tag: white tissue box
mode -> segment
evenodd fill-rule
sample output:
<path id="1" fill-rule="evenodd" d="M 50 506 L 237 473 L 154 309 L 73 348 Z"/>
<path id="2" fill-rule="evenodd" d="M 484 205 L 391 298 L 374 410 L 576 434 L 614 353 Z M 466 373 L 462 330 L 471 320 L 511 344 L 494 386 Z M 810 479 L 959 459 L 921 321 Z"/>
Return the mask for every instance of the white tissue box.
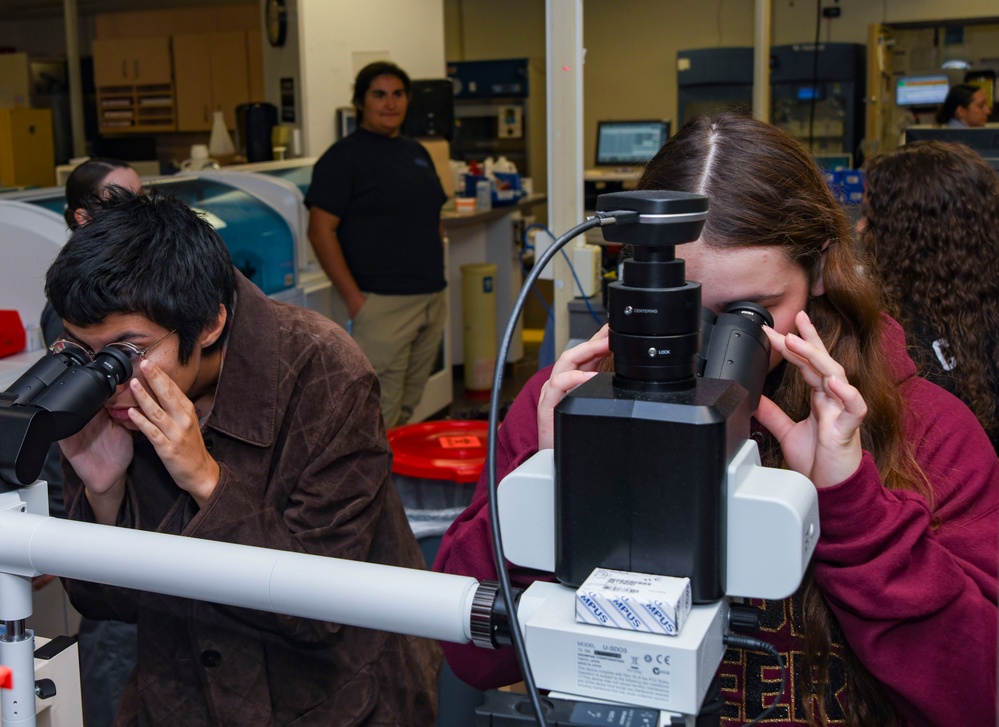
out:
<path id="1" fill-rule="evenodd" d="M 679 632 L 691 608 L 691 591 L 689 579 L 601 569 L 596 569 L 576 591 L 575 612 L 577 622 L 642 632 L 675 635 Z"/>

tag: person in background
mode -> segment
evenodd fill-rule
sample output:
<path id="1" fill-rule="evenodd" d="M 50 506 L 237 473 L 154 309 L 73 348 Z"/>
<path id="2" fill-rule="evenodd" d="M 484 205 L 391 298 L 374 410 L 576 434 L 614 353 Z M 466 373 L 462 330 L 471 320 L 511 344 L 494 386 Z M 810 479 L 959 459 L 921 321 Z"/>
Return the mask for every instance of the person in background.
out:
<path id="1" fill-rule="evenodd" d="M 985 126 L 991 112 L 985 90 L 978 86 L 970 84 L 959 84 L 951 87 L 946 98 L 937 111 L 935 118 L 938 125 L 950 128 L 972 128 Z"/>
<path id="2" fill-rule="evenodd" d="M 372 364 L 379 379 L 384 420 L 388 429 L 408 422 L 418 403 L 440 349 L 446 310 L 443 237 L 439 211 L 447 199 L 429 154 L 420 144 L 400 134 L 408 106 L 410 79 L 402 69 L 389 62 L 374 62 L 360 70 L 355 81 L 353 95 L 358 127 L 352 134 L 332 145 L 317 162 L 305 201 L 310 210 L 308 235 L 319 261 L 334 286 L 333 318 L 349 331 Z"/>
<path id="3" fill-rule="evenodd" d="M 728 649 L 718 671 L 724 703 L 722 725 L 734 727 L 756 717 L 778 697 L 781 703 L 767 725 L 927 726 L 996 724 L 997 572 L 999 568 L 999 460 L 979 422 L 959 399 L 916 374 L 900 325 L 882 314 L 878 283 L 858 260 L 846 214 L 833 198 L 808 150 L 776 127 L 735 113 L 695 118 L 665 144 L 645 168 L 638 189 L 696 192 L 709 197 L 709 214 L 698 242 L 677 246 L 676 255 L 686 261 L 686 278 L 701 283 L 702 305 L 718 313 L 734 301 L 752 300 L 767 308 L 773 318 L 771 368 L 753 426 L 764 466 L 789 468 L 808 476 L 817 489 L 821 534 L 806 576 L 796 595 L 780 601 L 752 601 L 762 609 L 762 638 L 774 645 L 790 669 L 788 695 L 777 694 L 776 670 L 767 658 L 735 648 Z M 569 390 L 609 366 L 607 328 L 589 341 L 565 352 L 553 366 L 536 374 L 517 397 L 497 434 L 498 480 L 540 449 L 553 447 L 553 409 Z M 434 569 L 486 579 L 495 577 L 484 472 L 471 504 L 444 536 Z M 511 649 L 493 652 L 445 643 L 445 655 L 456 674 L 480 689 L 515 682 L 521 678 Z M 511 580 L 521 587 L 546 574 L 511 567 Z"/>
<path id="4" fill-rule="evenodd" d="M 132 196 L 116 191 L 67 242 L 46 274 L 46 294 L 64 323 L 65 333 L 54 348 L 89 355 L 111 345 L 131 358 L 134 373 L 81 431 L 59 442 L 65 461 L 65 502 L 71 520 L 410 568 L 425 566 L 390 476 L 391 453 L 381 420 L 376 377 L 356 345 L 334 322 L 312 311 L 272 301 L 234 268 L 226 246 L 212 226 L 182 202 L 156 194 Z M 138 656 L 115 719 L 115 725 L 423 725 L 435 722 L 440 650 L 435 642 L 377 631 L 65 579 L 73 605 L 87 617 L 137 622 Z"/>
<path id="5" fill-rule="evenodd" d="M 906 332 L 908 346 L 923 375 L 957 395 L 970 407 L 990 436 L 994 446 L 999 446 L 999 225 L 999 176 L 977 152 L 961 144 L 921 140 L 873 158 L 866 167 L 866 192 L 861 208 L 860 238 L 879 271 L 889 298 L 896 303 L 896 315 Z"/>
<path id="6" fill-rule="evenodd" d="M 135 625 L 113 620 L 94 620 L 84 617 L 80 622 L 78 636 L 82 703 L 87 727 L 110 727 L 126 682 L 136 663 L 136 644 Z M 108 158 L 92 158 L 77 166 L 67 179 L 65 221 L 72 232 L 89 221 L 89 210 L 111 186 L 138 193 L 143 186 L 137 172 L 126 162 Z M 53 442 L 40 476 L 48 485 L 51 516 L 66 517 L 62 489 L 63 476 L 59 445 Z M 39 321 L 46 345 L 53 345 L 63 334 L 63 322 L 47 301 Z M 43 575 L 32 583 L 37 588 L 43 587 L 52 577 Z"/>
<path id="7" fill-rule="evenodd" d="M 67 179 L 65 190 L 66 196 L 66 207 L 64 217 L 70 230 L 75 230 L 88 221 L 88 208 L 101 198 L 105 189 L 111 186 L 116 186 L 134 192 L 140 192 L 142 183 L 136 171 L 126 162 L 114 159 L 95 157 L 83 162 L 74 168 Z M 62 322 L 48 303 L 43 310 L 40 323 L 46 345 L 50 345 L 62 334 Z"/>

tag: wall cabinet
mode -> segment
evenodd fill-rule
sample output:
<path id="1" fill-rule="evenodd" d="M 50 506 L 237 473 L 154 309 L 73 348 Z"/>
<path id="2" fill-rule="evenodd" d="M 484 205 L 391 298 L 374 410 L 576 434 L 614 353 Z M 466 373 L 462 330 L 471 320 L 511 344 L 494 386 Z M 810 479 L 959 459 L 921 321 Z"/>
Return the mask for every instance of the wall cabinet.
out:
<path id="1" fill-rule="evenodd" d="M 177 106 L 177 130 L 182 131 L 207 131 L 211 129 L 214 111 L 222 110 L 228 129 L 234 129 L 236 125 L 235 111 L 237 106 L 251 101 L 250 60 L 247 31 L 220 31 L 204 33 L 173 35 L 174 68 Z"/>
<path id="2" fill-rule="evenodd" d="M 99 126 L 102 133 L 173 131 L 175 127 L 173 72 L 169 37 L 136 38 L 93 39 L 94 75 L 97 94 Z"/>
<path id="3" fill-rule="evenodd" d="M 172 70 L 169 37 L 158 37 L 118 39 L 93 39 L 93 46 L 95 86 L 166 84 L 172 83 Z"/>

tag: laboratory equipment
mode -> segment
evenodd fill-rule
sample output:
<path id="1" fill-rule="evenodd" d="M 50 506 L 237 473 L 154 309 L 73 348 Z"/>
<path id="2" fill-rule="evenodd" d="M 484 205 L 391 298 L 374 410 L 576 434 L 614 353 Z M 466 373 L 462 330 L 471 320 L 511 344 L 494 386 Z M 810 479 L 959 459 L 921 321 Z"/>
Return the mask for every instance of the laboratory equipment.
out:
<path id="1" fill-rule="evenodd" d="M 285 188 L 283 198 L 275 184 L 265 190 L 262 186 L 248 183 L 245 189 L 216 176 L 207 169 L 195 174 L 143 179 L 146 187 L 154 187 L 176 196 L 200 212 L 216 229 L 228 247 L 236 267 L 269 296 L 295 303 L 297 278 L 295 241 L 294 232 L 300 222 L 298 215 L 290 211 L 294 206 L 291 193 Z M 0 199 L 14 200 L 38 206 L 57 213 L 60 218 L 65 207 L 65 191 L 60 186 L 3 195 Z M 64 222 L 57 238 L 60 246 L 68 236 Z"/>
<path id="2" fill-rule="evenodd" d="M 677 52 L 678 116 L 680 126 L 695 117 L 730 110 L 750 112 L 752 105 L 754 51 L 753 47 L 726 47 L 683 50 Z"/>
<path id="3" fill-rule="evenodd" d="M 774 45 L 771 49 L 771 79 L 772 121 L 800 141 L 814 153 L 850 153 L 857 159 L 864 132 L 866 73 L 866 49 L 864 45 L 848 43 Z"/>
<path id="4" fill-rule="evenodd" d="M 453 139 L 455 119 L 454 108 L 454 93 L 452 82 L 446 78 L 441 79 L 416 79 L 412 81 L 407 113 L 402 130 L 405 135 L 414 138 L 443 138 L 449 141 Z"/>
<path id="5" fill-rule="evenodd" d="M 773 45 L 770 56 L 771 120 L 816 153 L 849 153 L 856 157 L 864 132 L 864 98 L 866 83 L 866 51 L 864 45 L 845 43 Z M 693 117 L 731 110 L 751 113 L 754 64 L 754 50 L 750 47 L 686 49 L 677 53 L 678 111 L 680 125 Z"/>
<path id="6" fill-rule="evenodd" d="M 272 141 L 272 129 L 277 123 L 278 114 L 277 109 L 272 103 L 257 103 L 243 104 L 236 107 L 237 127 L 237 135 L 239 152 L 249 163 L 273 161 L 274 157 Z"/>
<path id="7" fill-rule="evenodd" d="M 481 162 L 488 157 L 506 157 L 523 176 L 530 177 L 538 184 L 545 179 L 545 150 L 546 142 L 543 70 L 527 58 L 448 62 L 447 72 L 453 83 L 455 131 L 451 146 L 451 158 L 467 162 L 476 161 Z"/>
<path id="8" fill-rule="evenodd" d="M 564 445 L 572 417 L 587 416 L 585 399 L 599 400 L 607 388 L 623 403 L 652 403 L 652 415 L 635 417 L 637 428 L 682 425 L 689 406 L 703 408 L 704 401 L 729 414 L 709 435 L 722 445 L 709 454 L 724 459 L 720 483 L 715 468 L 699 483 L 719 491 L 726 503 L 721 519 L 706 518 L 697 526 L 728 545 L 720 581 L 697 586 L 707 601 L 695 607 L 679 637 L 657 636 L 655 642 L 635 641 L 635 634 L 576 623 L 566 609 L 573 592 L 563 584 L 537 583 L 522 596 L 517 606 L 531 664 L 543 676 L 539 686 L 568 693 L 576 701 L 607 700 L 688 716 L 700 708 L 726 645 L 749 643 L 730 634 L 729 604 L 715 592 L 774 598 L 794 590 L 818 536 L 815 488 L 799 475 L 759 467 L 754 443 L 743 436 L 753 398 L 744 385 L 727 379 L 697 377 L 701 314 L 698 304 L 699 286 L 683 281 L 683 262 L 672 257 L 672 247 L 696 238 L 707 212 L 703 197 L 646 192 L 600 200 L 597 220 L 578 226 L 549 249 L 538 264 L 545 264 L 571 237 L 597 225 L 630 225 L 631 230 L 607 238 L 649 248 L 625 274 L 621 290 L 612 297 L 612 349 L 624 362 L 620 372 L 597 379 L 596 391 L 578 389 L 556 412 L 556 452 L 542 452 L 526 464 L 535 468 L 536 482 L 551 481 L 550 492 L 566 474 L 558 470 L 573 457 Z M 497 596 L 496 587 L 465 578 L 78 522 L 58 521 L 28 513 L 39 501 L 36 485 L 5 493 L 0 520 L 0 617 L 19 638 L 0 641 L 0 662 L 30 670 L 30 635 L 22 622 L 30 612 L 30 577 L 41 572 L 155 592 L 463 643 L 495 647 L 521 635 L 510 631 L 514 616 L 504 608 L 515 600 Z M 638 648 L 677 667 L 637 698 L 631 684 L 612 673 L 605 679 L 579 680 L 579 642 L 590 637 L 608 642 L 617 654 Z M 717 319 L 709 338 L 725 351 L 717 355 L 704 348 L 708 375 L 712 359 L 721 361 L 722 377 L 728 361 L 754 359 L 754 342 L 741 352 L 732 346 L 744 336 L 730 334 L 741 322 Z M 644 484 L 672 495 L 693 485 L 688 479 L 662 470 L 659 477 Z M 532 516 L 548 534 L 565 518 L 550 509 L 519 508 L 518 517 Z M 660 323 L 671 326 L 664 337 L 674 337 L 686 353 L 675 355 L 665 349 Z M 518 313 L 537 276 L 533 270 L 514 308 Z M 759 568 L 766 563 L 766 577 L 740 576 L 742 566 Z M 651 366 L 634 354 L 643 346 L 656 350 Z M 503 362 L 515 322 L 511 320 L 497 358 Z M 704 448 L 689 452 L 673 447 L 683 459 L 703 459 Z M 556 538 L 552 535 L 543 549 L 555 562 Z M 607 430 L 622 426 L 614 414 L 602 417 Z M 620 321 L 638 309 L 640 321 L 632 328 Z M 643 303 L 660 297 L 661 311 L 646 310 Z M 740 306 L 731 314 L 750 317 L 759 312 Z M 494 439 L 498 402 L 494 397 L 491 418 Z M 661 458 L 658 452 L 642 451 L 628 456 Z M 0 408 L 0 430 L 9 425 Z M 691 544 L 686 555 L 695 555 L 700 545 Z M 4 695 L 5 721 L 11 697 Z M 565 498 L 548 498 L 562 508 Z M 758 373 L 749 371 L 750 388 Z M 588 497 L 600 496 L 583 485 Z M 693 390 L 693 403 L 683 400 Z"/>

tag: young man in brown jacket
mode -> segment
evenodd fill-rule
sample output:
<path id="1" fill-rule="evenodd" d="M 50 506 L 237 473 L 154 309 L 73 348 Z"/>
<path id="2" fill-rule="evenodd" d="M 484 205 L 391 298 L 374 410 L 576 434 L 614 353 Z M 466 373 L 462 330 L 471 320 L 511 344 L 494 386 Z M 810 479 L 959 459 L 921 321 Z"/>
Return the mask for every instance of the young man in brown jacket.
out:
<path id="1" fill-rule="evenodd" d="M 46 293 L 66 326 L 62 345 L 93 352 L 113 343 L 132 357 L 133 376 L 81 432 L 61 442 L 66 471 L 65 498 L 69 518 L 116 526 L 414 568 L 424 565 L 390 478 L 390 451 L 381 421 L 377 380 L 362 354 L 340 327 L 314 312 L 273 302 L 234 269 L 224 243 L 208 223 L 180 202 L 165 197 L 116 195 L 73 235 L 47 273 Z M 428 640 L 70 580 L 66 585 L 75 606 L 87 616 L 138 622 L 138 663 L 122 698 L 116 725 L 433 725 L 436 712 L 439 645 Z"/>

